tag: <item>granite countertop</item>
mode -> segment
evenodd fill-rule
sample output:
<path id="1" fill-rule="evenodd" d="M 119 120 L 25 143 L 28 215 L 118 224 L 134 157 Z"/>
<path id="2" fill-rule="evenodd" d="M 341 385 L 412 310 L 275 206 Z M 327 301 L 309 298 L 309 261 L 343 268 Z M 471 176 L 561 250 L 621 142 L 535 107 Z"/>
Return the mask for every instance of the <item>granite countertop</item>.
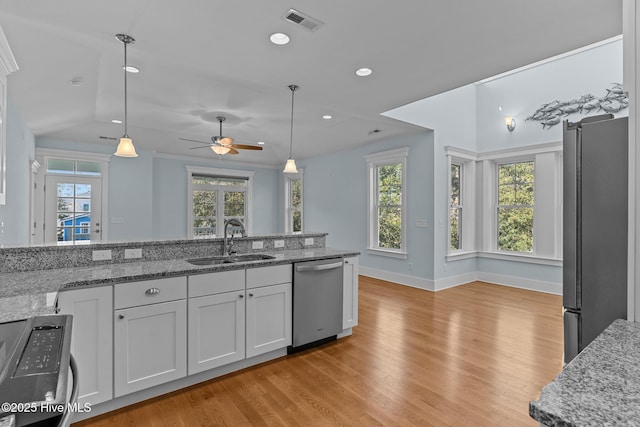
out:
<path id="1" fill-rule="evenodd" d="M 553 426 L 640 426 L 640 323 L 631 322 L 624 320 L 616 320 L 575 358 L 567 364 L 558 376 L 542 389 L 539 400 L 530 402 L 529 408 L 530 416 L 544 425 Z"/>
<path id="2" fill-rule="evenodd" d="M 313 248 L 315 249 L 262 252 L 274 256 L 274 259 L 201 266 L 192 265 L 184 259 L 175 259 L 156 261 L 144 261 L 109 264 L 81 267 L 38 270 L 24 272 L 0 273 L 0 322 L 11 321 L 38 315 L 53 314 L 57 292 L 82 287 L 92 287 L 130 281 L 135 281 L 166 277 L 200 274 L 210 272 L 251 268 L 305 261 L 359 255 L 357 251 L 326 248 Z"/>

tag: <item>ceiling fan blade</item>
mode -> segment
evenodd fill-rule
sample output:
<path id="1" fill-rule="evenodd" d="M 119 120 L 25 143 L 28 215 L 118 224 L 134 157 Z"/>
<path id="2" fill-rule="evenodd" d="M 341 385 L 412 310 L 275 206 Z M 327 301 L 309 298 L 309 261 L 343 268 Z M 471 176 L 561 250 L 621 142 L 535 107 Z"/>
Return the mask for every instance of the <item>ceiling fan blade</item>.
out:
<path id="1" fill-rule="evenodd" d="M 260 146 L 249 145 L 241 144 L 234 144 L 230 146 L 236 149 L 256 150 L 261 150 L 264 148 Z"/>
<path id="2" fill-rule="evenodd" d="M 194 142 L 203 144 L 207 144 L 209 146 L 212 144 L 209 142 L 207 142 L 196 140 L 184 138 L 178 138 L 178 139 L 183 141 Z"/>
<path id="3" fill-rule="evenodd" d="M 235 155 L 240 153 L 236 150 L 237 149 L 232 148 L 229 148 L 229 152 L 226 154 L 233 154 Z"/>
<path id="4" fill-rule="evenodd" d="M 210 144 L 206 146 L 194 147 L 189 147 L 190 150 L 196 149 L 209 148 L 212 146 Z"/>

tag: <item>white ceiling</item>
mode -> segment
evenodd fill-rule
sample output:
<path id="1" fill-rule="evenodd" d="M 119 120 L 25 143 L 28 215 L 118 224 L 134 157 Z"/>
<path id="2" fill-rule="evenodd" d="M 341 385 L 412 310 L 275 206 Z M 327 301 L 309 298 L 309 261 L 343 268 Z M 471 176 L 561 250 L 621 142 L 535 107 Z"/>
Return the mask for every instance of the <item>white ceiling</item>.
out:
<path id="1" fill-rule="evenodd" d="M 128 132 L 137 148 L 172 154 L 215 156 L 209 149 L 189 151 L 195 144 L 179 141 L 179 137 L 208 141 L 210 136 L 218 134 L 217 115 L 227 116 L 223 134 L 236 138 L 237 143 L 255 144 L 259 139 L 266 142 L 263 152 L 242 151 L 232 160 L 273 165 L 283 164 L 288 156 L 291 104 L 290 83 L 302 87 L 295 95 L 294 156 L 298 160 L 399 135 L 417 133 L 420 128 L 379 115 L 393 108 L 622 33 L 622 0 L 534 0 L 528 2 L 508 0 L 404 0 L 296 1 L 268 0 L 223 1 L 207 0 L 0 0 L 0 23 L 21 69 L 9 77 L 9 96 L 36 135 L 88 143 L 117 144 L 113 141 L 100 141 L 99 136 L 121 137 L 124 125 L 111 124 L 111 119 L 124 117 L 123 46 L 114 36 L 123 32 L 137 39 L 128 49 L 128 62 L 141 68 L 139 75 L 128 74 Z M 283 15 L 292 7 L 326 23 L 314 33 L 284 20 Z M 286 32 L 292 40 L 287 46 L 272 45 L 268 38 L 272 32 Z M 375 72 L 368 78 L 355 77 L 355 68 L 368 65 Z M 76 88 L 68 82 L 75 77 L 82 77 L 84 84 Z M 322 120 L 322 114 L 332 114 L 333 120 Z"/>

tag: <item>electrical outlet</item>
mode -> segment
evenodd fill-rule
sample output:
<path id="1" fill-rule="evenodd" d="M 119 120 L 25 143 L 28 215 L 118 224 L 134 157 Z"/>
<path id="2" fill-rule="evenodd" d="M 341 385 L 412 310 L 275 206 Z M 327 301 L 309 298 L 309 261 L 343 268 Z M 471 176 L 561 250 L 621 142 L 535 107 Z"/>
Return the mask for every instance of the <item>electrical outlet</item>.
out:
<path id="1" fill-rule="evenodd" d="M 304 240 L 304 244 L 305 246 L 309 246 L 314 244 L 314 239 L 312 238 L 305 238 Z"/>
<path id="2" fill-rule="evenodd" d="M 127 259 L 133 259 L 142 258 L 142 249 L 140 248 L 136 248 L 134 249 L 125 249 L 124 254 L 124 258 Z"/>
<path id="3" fill-rule="evenodd" d="M 112 256 L 111 250 L 96 250 L 92 251 L 92 257 L 93 261 L 98 261 L 111 260 Z"/>
<path id="4" fill-rule="evenodd" d="M 274 248 L 283 248 L 284 246 L 284 240 L 275 240 L 274 243 Z"/>
<path id="5" fill-rule="evenodd" d="M 253 241 L 252 244 L 252 249 L 263 249 L 264 246 L 263 241 Z"/>

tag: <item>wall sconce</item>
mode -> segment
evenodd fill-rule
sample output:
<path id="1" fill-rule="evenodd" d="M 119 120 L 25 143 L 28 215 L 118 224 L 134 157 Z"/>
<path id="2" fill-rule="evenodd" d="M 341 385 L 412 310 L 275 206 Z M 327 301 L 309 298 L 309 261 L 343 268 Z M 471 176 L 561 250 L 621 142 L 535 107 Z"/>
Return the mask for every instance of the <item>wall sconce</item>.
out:
<path id="1" fill-rule="evenodd" d="M 508 130 L 512 132 L 514 130 L 516 126 L 516 122 L 514 118 L 510 116 L 506 116 L 508 117 L 505 117 L 505 123 Z"/>

